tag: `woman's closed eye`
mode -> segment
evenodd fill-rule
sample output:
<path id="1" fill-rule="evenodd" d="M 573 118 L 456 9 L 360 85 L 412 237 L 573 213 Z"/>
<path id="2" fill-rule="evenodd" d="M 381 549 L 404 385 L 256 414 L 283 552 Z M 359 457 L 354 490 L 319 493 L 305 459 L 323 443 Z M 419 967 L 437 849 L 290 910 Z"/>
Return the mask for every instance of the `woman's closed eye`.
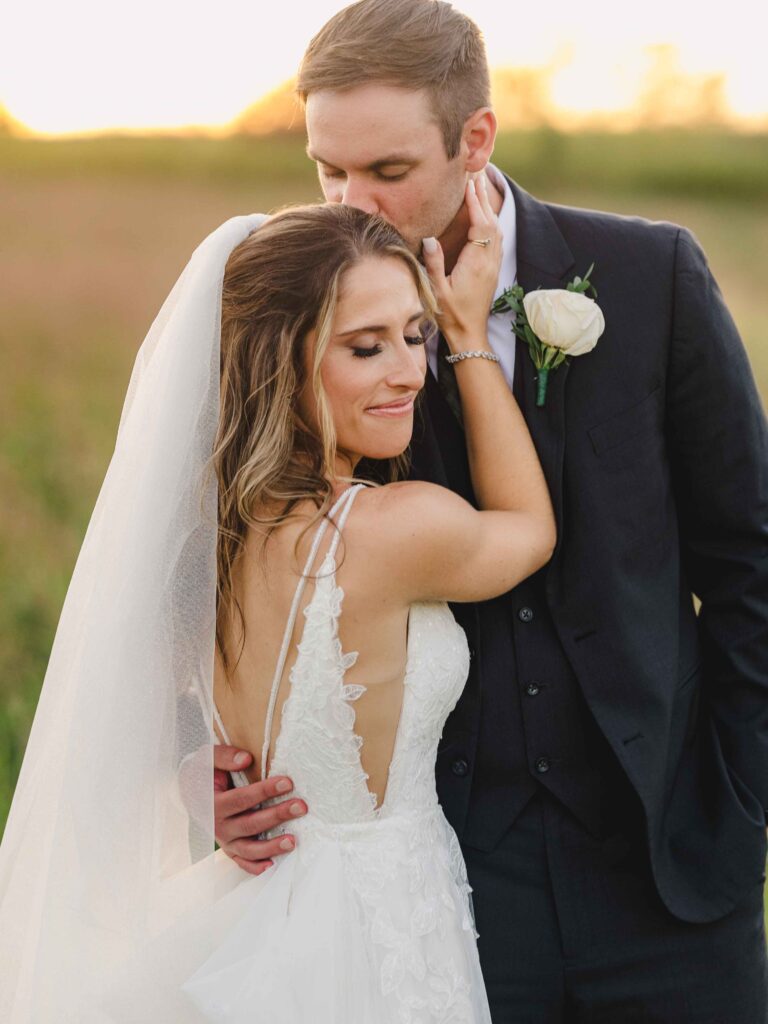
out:
<path id="1" fill-rule="evenodd" d="M 357 347 L 353 348 L 353 355 L 358 358 L 364 358 L 376 355 L 382 351 L 381 345 L 378 344 L 369 348 L 361 348 Z M 410 336 L 406 335 L 403 339 L 410 345 L 424 345 L 426 340 L 422 334 Z"/>

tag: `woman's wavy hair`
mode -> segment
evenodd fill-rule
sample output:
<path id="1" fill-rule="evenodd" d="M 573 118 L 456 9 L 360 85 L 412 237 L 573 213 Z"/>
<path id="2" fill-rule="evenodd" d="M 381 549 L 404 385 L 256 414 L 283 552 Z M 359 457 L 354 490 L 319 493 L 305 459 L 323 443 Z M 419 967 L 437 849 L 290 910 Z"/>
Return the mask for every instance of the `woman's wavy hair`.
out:
<path id="1" fill-rule="evenodd" d="M 245 639 L 245 620 L 234 592 L 233 572 L 251 526 L 264 544 L 277 526 L 289 519 L 298 503 L 310 498 L 318 510 L 295 544 L 332 506 L 337 441 L 333 420 L 322 384 L 320 369 L 330 337 L 342 279 L 348 270 L 367 257 L 397 257 L 412 273 L 428 321 L 435 321 L 435 301 L 426 274 L 397 231 L 382 219 L 340 204 L 291 207 L 274 215 L 232 251 L 224 272 L 221 315 L 220 414 L 212 461 L 218 484 L 217 591 L 216 645 L 227 672 L 230 665 L 223 628 L 235 612 L 240 622 L 241 654 Z M 386 460 L 360 460 L 358 473 L 349 480 L 385 483 L 404 477 L 409 466 L 406 452 Z M 307 382 L 305 347 L 308 332 L 316 330 L 316 343 L 309 375 L 316 402 L 318 424 L 314 429 L 301 417 L 297 398 Z"/>

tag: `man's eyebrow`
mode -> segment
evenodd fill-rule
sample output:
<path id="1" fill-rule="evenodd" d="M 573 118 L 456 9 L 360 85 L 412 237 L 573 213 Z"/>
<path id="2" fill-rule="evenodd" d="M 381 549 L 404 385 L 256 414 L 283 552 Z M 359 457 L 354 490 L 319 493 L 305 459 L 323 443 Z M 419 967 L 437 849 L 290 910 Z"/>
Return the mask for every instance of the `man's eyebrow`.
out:
<path id="1" fill-rule="evenodd" d="M 369 170 L 377 170 L 387 166 L 407 164 L 412 164 L 416 162 L 415 158 L 407 154 L 395 153 L 379 159 L 367 165 L 364 169 Z M 333 162 L 326 160 L 320 155 L 315 153 L 308 144 L 305 149 L 308 158 L 315 162 L 323 164 L 329 167 L 333 167 L 337 166 Z"/>
<path id="2" fill-rule="evenodd" d="M 337 333 L 336 336 L 341 338 L 357 334 L 382 332 L 387 330 L 388 325 L 367 325 Z M 409 324 L 416 320 L 420 319 L 425 316 L 425 311 L 421 309 L 410 317 L 408 321 Z"/>

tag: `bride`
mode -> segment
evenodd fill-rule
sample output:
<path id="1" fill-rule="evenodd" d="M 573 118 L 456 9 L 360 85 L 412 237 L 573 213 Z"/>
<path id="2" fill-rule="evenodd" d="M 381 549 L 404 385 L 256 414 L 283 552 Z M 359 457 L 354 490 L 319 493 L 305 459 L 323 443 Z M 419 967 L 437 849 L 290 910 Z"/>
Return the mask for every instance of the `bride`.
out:
<path id="1" fill-rule="evenodd" d="M 461 849 L 437 802 L 433 770 L 441 730 L 467 679 L 469 648 L 446 602 L 485 600 L 505 592 L 547 562 L 555 542 L 551 504 L 532 441 L 486 338 L 486 319 L 498 272 L 501 236 L 487 197 L 467 182 L 471 240 L 448 279 L 437 242 L 425 239 L 424 256 L 433 285 L 393 227 L 342 205 L 291 208 L 273 217 L 233 217 L 200 245 L 165 303 L 137 357 L 111 462 L 67 594 L 0 854 L 0 1019 L 11 1022 L 284 1022 L 290 1024 L 490 1023 Z M 478 511 L 447 489 L 402 479 L 426 370 L 424 335 L 437 315 L 455 363 Z M 219 741 L 261 751 L 260 764 L 235 784 L 289 778 L 310 813 L 249 839 L 213 852 L 212 746 Z M 236 865 L 238 844 L 254 842 L 273 863 L 256 877 Z M 245 810 L 256 833 L 260 829 L 258 808 Z"/>

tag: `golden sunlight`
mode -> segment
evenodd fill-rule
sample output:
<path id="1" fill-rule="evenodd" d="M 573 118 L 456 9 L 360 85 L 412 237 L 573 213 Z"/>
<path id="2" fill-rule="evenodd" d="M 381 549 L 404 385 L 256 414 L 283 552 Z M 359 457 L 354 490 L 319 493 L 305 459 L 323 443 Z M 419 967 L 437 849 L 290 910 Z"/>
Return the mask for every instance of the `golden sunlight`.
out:
<path id="1" fill-rule="evenodd" d="M 175 0 L 136 0 L 116 18 L 114 7 L 91 0 L 72 0 L 67 4 L 14 4 L 5 15 L 0 105 L 7 113 L 7 123 L 20 122 L 38 135 L 85 134 L 109 131 L 223 131 L 256 100 L 292 76 L 308 38 L 343 4 L 320 0 L 296 0 L 275 7 L 244 0 L 227 0 L 216 10 Z M 510 16 L 500 15 L 498 0 L 465 0 L 456 5 L 476 20 L 485 33 L 491 65 L 498 69 L 495 94 L 502 124 L 542 121 L 567 129 L 589 125 L 628 128 L 650 123 L 719 123 L 765 129 L 768 125 L 768 78 L 754 0 L 731 0 L 726 17 L 704 18 L 700 4 L 689 1 L 647 0 L 634 11 L 609 0 L 595 0 L 586 8 L 566 0 L 550 0 L 544 18 L 540 9 L 521 9 Z M 517 114 L 501 102 L 509 90 L 497 83 L 525 80 L 529 95 L 517 94 Z"/>

